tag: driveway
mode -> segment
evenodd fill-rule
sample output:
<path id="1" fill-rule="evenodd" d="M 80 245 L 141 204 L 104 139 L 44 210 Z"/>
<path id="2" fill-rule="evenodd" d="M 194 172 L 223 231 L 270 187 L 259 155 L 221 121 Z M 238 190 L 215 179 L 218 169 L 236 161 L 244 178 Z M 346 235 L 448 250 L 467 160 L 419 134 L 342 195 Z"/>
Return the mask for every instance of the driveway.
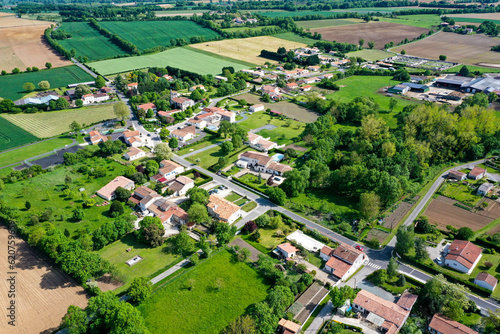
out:
<path id="1" fill-rule="evenodd" d="M 305 264 L 308 270 L 311 271 L 316 271 L 316 275 L 315 278 L 316 278 L 324 283 L 330 283 L 332 287 L 333 286 L 337 285 L 339 282 L 334 276 L 329 274 L 316 266 L 307 261 L 303 258 L 301 257 L 297 257 L 296 259 L 297 263 L 301 264 Z"/>

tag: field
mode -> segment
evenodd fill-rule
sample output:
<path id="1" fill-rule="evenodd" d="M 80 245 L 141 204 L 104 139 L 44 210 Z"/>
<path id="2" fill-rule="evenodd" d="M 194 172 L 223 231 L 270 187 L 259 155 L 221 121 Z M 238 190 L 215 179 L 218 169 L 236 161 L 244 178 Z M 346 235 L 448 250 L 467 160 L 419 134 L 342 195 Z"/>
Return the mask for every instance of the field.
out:
<path id="1" fill-rule="evenodd" d="M 484 227 L 494 219 L 471 212 L 453 205 L 454 200 L 441 196 L 432 200 L 432 201 L 425 211 L 425 215 L 429 218 L 429 222 L 433 224 L 437 224 L 437 227 L 441 230 L 446 230 L 446 225 L 451 225 L 458 229 L 462 227 L 469 227 L 474 231 L 478 230 Z"/>
<path id="2" fill-rule="evenodd" d="M 52 24 L 52 22 L 21 19 L 11 16 L 2 16 L 0 19 L 0 70 L 5 70 L 10 73 L 16 67 L 23 70 L 27 67 L 33 67 L 44 68 L 45 62 L 51 62 L 54 68 L 71 64 L 72 63 L 58 55 L 46 44 L 43 38 L 43 31 Z"/>
<path id="3" fill-rule="evenodd" d="M 120 55 L 126 55 L 127 53 L 114 44 L 107 38 L 91 27 L 89 23 L 85 22 L 64 22 L 59 29 L 63 30 L 71 34 L 71 38 L 58 41 L 67 50 L 76 49 L 76 56 L 86 56 L 91 61 L 100 59 L 109 58 Z"/>
<path id="4" fill-rule="evenodd" d="M 322 15 L 327 17 L 335 15 L 337 13 L 330 11 L 280 11 L 264 12 L 260 12 L 259 10 L 258 14 L 269 17 L 273 18 L 278 17 L 293 17 L 297 16 L 318 15 Z"/>
<path id="5" fill-rule="evenodd" d="M 421 15 L 410 15 L 400 16 L 397 18 L 388 18 L 380 17 L 379 20 L 385 22 L 393 23 L 411 26 L 430 29 L 434 26 L 439 25 L 441 22 L 439 15 L 429 15 L 423 14 Z"/>
<path id="6" fill-rule="evenodd" d="M 387 232 L 376 228 L 372 228 L 368 233 L 365 239 L 365 240 L 370 241 L 373 239 L 377 239 L 378 240 L 380 244 L 382 244 L 390 233 Z"/>
<path id="7" fill-rule="evenodd" d="M 451 17 L 455 19 L 455 21 L 460 22 L 482 23 L 483 21 L 487 20 L 492 21 L 497 24 L 500 24 L 500 13 L 471 13 L 467 14 L 456 14 L 448 15 Z"/>
<path id="8" fill-rule="evenodd" d="M 482 63 L 488 63 L 500 65 L 500 60 L 499 53 L 490 50 L 492 46 L 500 45 L 500 38 L 487 36 L 482 34 L 470 35 L 464 35 L 453 33 L 439 32 L 433 35 L 417 42 L 393 48 L 392 51 L 399 52 L 404 48 L 407 55 L 417 56 L 427 58 L 438 59 L 440 55 L 447 55 L 447 61 L 457 62 L 467 64 L 474 64 L 479 65 Z"/>
<path id="9" fill-rule="evenodd" d="M 34 144 L 26 147 L 2 153 L 0 153 L 0 167 L 12 164 L 12 163 L 25 160 L 35 156 L 53 151 L 54 149 L 58 149 L 63 147 L 72 143 L 72 140 L 68 138 L 56 138 L 53 139 Z"/>
<path id="10" fill-rule="evenodd" d="M 393 42 L 396 44 L 405 39 L 405 38 L 412 39 L 419 36 L 423 33 L 427 33 L 428 29 L 386 22 L 368 22 L 370 23 L 365 23 L 324 28 L 311 29 L 311 32 L 319 32 L 324 40 L 352 43 L 357 45 L 360 39 L 364 39 L 366 44 L 371 41 L 375 42 L 375 48 L 382 49 L 386 43 Z"/>
<path id="11" fill-rule="evenodd" d="M 120 21 L 104 21 L 99 23 L 101 27 L 121 37 L 135 45 L 141 51 L 147 50 L 159 46 L 171 46 L 170 40 L 181 38 L 188 40 L 192 37 L 199 36 L 203 36 L 210 39 L 219 36 L 217 33 L 207 28 L 203 27 L 192 21 L 140 21 L 130 22 Z"/>
<path id="12" fill-rule="evenodd" d="M 482 74 L 485 73 L 498 73 L 500 72 L 500 68 L 493 68 L 470 65 L 466 65 L 469 70 L 469 71 L 474 72 L 478 71 Z M 458 65 L 456 66 L 448 69 L 443 72 L 445 73 L 458 73 L 461 68 L 464 65 Z"/>
<path id="13" fill-rule="evenodd" d="M 123 278 L 124 284 L 115 291 L 117 293 L 126 290 L 131 282 L 134 278 L 143 276 L 152 278 L 166 267 L 179 262 L 183 259 L 179 256 L 166 252 L 166 248 L 171 244 L 167 241 L 164 245 L 155 248 L 151 248 L 138 241 L 134 234 L 130 233 L 121 239 L 105 247 L 97 252 L 102 258 L 107 260 L 119 270 Z M 144 259 L 130 267 L 125 262 L 137 255 L 141 256 Z M 131 248 L 130 252 L 125 251 L 129 248 Z"/>
<path id="14" fill-rule="evenodd" d="M 16 245 L 16 294 L 15 298 L 16 308 L 16 327 L 7 324 L 7 308 L 11 300 L 8 296 L 9 283 L 6 279 L 7 273 L 13 271 L 9 269 L 7 249 L 5 249 L 4 255 L 0 257 L 0 270 L 5 274 L 0 282 L 0 290 L 5 292 L 0 295 L 1 314 L 3 318 L 0 324 L 0 333 L 20 334 L 51 333 L 57 329 L 69 306 L 74 305 L 84 308 L 87 304 L 87 296 L 82 287 L 77 285 L 72 279 L 40 258 L 30 246 L 21 239 L 15 239 Z M 9 233 L 7 229 L 2 226 L 0 230 L 0 244 L 7 246 Z"/>
<path id="15" fill-rule="evenodd" d="M 277 26 L 273 25 L 269 25 L 271 26 L 261 26 L 253 27 L 239 26 L 228 28 L 221 29 L 225 32 L 241 32 L 247 30 L 254 32 L 252 31 L 260 31 L 264 29 L 265 28 L 277 28 Z"/>
<path id="16" fill-rule="evenodd" d="M 230 66 L 234 67 L 236 71 L 255 66 L 252 64 L 248 64 L 240 62 L 236 60 L 229 61 L 215 54 L 211 55 L 191 48 L 184 47 L 171 49 L 158 53 L 135 57 L 130 57 L 100 61 L 90 64 L 94 69 L 101 74 L 106 75 L 126 72 L 149 67 L 160 67 L 171 66 L 205 75 L 209 74 L 216 75 L 221 74 L 223 66 Z"/>
<path id="17" fill-rule="evenodd" d="M 248 148 L 248 146 L 244 146 L 240 149 L 236 151 L 231 152 L 230 155 L 224 155 L 221 150 L 220 146 L 216 146 L 216 147 L 206 150 L 195 155 L 190 156 L 185 159 L 191 162 L 195 163 L 201 167 L 207 169 L 218 162 L 219 158 L 225 156 L 228 160 L 228 164 L 233 163 L 238 159 L 238 155 L 244 151 Z M 196 163 L 196 159 L 200 159 L 200 163 Z"/>
<path id="18" fill-rule="evenodd" d="M 469 206 L 474 207 L 478 204 L 482 197 L 475 194 L 476 190 L 470 188 L 466 185 L 459 183 L 455 183 L 447 182 L 441 186 L 440 193 L 445 196 L 456 200 Z"/>
<path id="19" fill-rule="evenodd" d="M 284 47 L 287 49 L 307 46 L 306 44 L 298 42 L 293 42 L 278 38 L 269 36 L 261 36 L 259 37 L 255 37 L 240 39 L 234 39 L 204 43 L 202 43 L 191 45 L 192 47 L 217 54 L 223 54 L 228 57 L 255 64 L 263 64 L 270 59 L 260 57 L 261 50 L 265 49 L 271 51 L 275 51 L 280 47 Z"/>
<path id="20" fill-rule="evenodd" d="M 301 21 L 297 21 L 297 25 L 305 29 L 321 28 L 326 27 L 337 26 L 361 23 L 364 21 L 360 19 L 327 19 L 325 20 L 321 20 Z"/>
<path id="21" fill-rule="evenodd" d="M 483 22 L 485 21 L 484 19 L 476 18 L 464 18 L 454 17 L 454 20 L 455 18 L 457 24 L 465 25 L 469 25 L 469 24 L 473 25 L 478 26 Z M 498 20 L 488 20 L 491 21 L 498 25 L 499 23 L 500 25 L 500 19 L 496 19 Z"/>
<path id="22" fill-rule="evenodd" d="M 38 138 L 11 123 L 4 118 L 0 116 L 0 151 L 9 149 L 36 141 Z"/>
<path id="23" fill-rule="evenodd" d="M 295 34 L 291 32 L 285 32 L 287 33 L 283 33 L 274 35 L 272 36 L 278 38 L 292 42 L 301 43 L 308 45 L 313 45 L 317 40 L 305 37 Z"/>
<path id="24" fill-rule="evenodd" d="M 75 83 L 93 81 L 93 77 L 75 65 L 50 69 L 41 71 L 2 76 L 0 78 L 0 97 L 16 100 L 21 98 L 28 93 L 24 91 L 22 87 L 25 82 L 32 82 L 36 86 L 40 81 L 45 80 L 49 81 L 51 88 L 56 88 L 66 86 Z"/>
<path id="25" fill-rule="evenodd" d="M 245 263 L 234 261 L 232 256 L 227 250 L 223 250 L 177 277 L 176 279 L 154 294 L 146 301 L 140 305 L 139 309 L 143 315 L 148 328 L 153 334 L 164 333 L 167 327 L 169 333 L 174 334 L 194 333 L 203 334 L 220 333 L 232 320 L 245 313 L 248 306 L 265 299 L 267 287 L 258 273 Z M 187 286 L 187 282 L 192 282 L 191 288 Z"/>
<path id="26" fill-rule="evenodd" d="M 347 53 L 346 56 L 351 57 L 360 57 L 368 61 L 375 61 L 387 58 L 395 55 L 394 53 L 388 52 L 382 50 L 370 49 L 365 49 L 361 50 Z"/>
<path id="27" fill-rule="evenodd" d="M 106 120 L 115 118 L 112 104 L 101 105 L 65 110 L 49 112 L 26 114 L 3 114 L 3 117 L 9 121 L 34 135 L 40 138 L 49 138 L 70 131 L 69 125 L 74 121 L 78 122 L 80 125 L 84 124 L 88 125 L 97 123 Z"/>

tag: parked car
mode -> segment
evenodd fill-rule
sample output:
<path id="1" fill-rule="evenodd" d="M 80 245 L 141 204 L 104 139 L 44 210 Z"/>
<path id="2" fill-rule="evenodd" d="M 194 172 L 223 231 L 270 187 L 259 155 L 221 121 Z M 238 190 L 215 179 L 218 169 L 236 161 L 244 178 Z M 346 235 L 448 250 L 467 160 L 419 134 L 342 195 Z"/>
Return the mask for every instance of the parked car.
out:
<path id="1" fill-rule="evenodd" d="M 438 258 L 436 258 L 435 261 L 438 265 L 442 265 L 442 261 Z"/>
<path id="2" fill-rule="evenodd" d="M 363 251 L 364 249 L 365 248 L 359 245 L 356 245 L 355 248 L 356 249 L 360 251 Z"/>

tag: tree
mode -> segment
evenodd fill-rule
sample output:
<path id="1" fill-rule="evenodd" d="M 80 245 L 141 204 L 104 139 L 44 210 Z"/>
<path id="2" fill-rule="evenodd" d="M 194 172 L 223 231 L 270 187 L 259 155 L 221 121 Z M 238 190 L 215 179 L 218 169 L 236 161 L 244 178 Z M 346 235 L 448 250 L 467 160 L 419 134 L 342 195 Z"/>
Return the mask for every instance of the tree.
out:
<path id="1" fill-rule="evenodd" d="M 65 99 L 61 97 L 57 100 L 56 101 L 56 108 L 60 110 L 65 109 L 69 107 L 69 102 Z"/>
<path id="2" fill-rule="evenodd" d="M 234 149 L 233 144 L 229 141 L 224 141 L 220 146 L 222 151 L 224 155 L 228 155 Z"/>
<path id="3" fill-rule="evenodd" d="M 439 60 L 444 61 L 446 61 L 447 57 L 446 55 L 440 55 L 439 58 Z"/>
<path id="4" fill-rule="evenodd" d="M 115 191 L 115 197 L 117 201 L 124 202 L 128 201 L 132 194 L 131 191 L 128 190 L 122 187 L 118 187 Z M 135 169 L 134 170 L 135 172 Z"/>
<path id="5" fill-rule="evenodd" d="M 78 122 L 74 121 L 70 124 L 70 127 L 71 131 L 75 133 L 76 135 L 81 130 L 81 126 Z"/>
<path id="6" fill-rule="evenodd" d="M 224 329 L 223 334 L 253 334 L 257 332 L 254 320 L 248 315 L 243 315 L 234 320 Z"/>
<path id="7" fill-rule="evenodd" d="M 406 53 L 406 50 L 404 49 L 402 49 L 400 53 L 403 55 L 407 54 Z"/>
<path id="8" fill-rule="evenodd" d="M 173 149 L 177 148 L 179 145 L 178 139 L 174 137 L 175 138 L 171 138 L 169 142 L 169 147 Z"/>
<path id="9" fill-rule="evenodd" d="M 30 92 L 34 90 L 35 90 L 35 86 L 34 84 L 30 82 L 27 82 L 23 84 L 23 89 L 28 92 Z"/>
<path id="10" fill-rule="evenodd" d="M 415 246 L 415 258 L 418 260 L 424 260 L 428 258 L 429 258 L 429 254 L 428 254 L 425 242 L 422 238 L 416 238 L 414 248 Z"/>
<path id="11" fill-rule="evenodd" d="M 224 246 L 227 245 L 234 236 L 238 228 L 234 225 L 230 225 L 225 222 L 219 221 L 220 222 L 216 222 L 214 231 L 217 238 L 217 240 L 220 246 Z"/>
<path id="12" fill-rule="evenodd" d="M 196 202 L 191 205 L 191 206 L 187 212 L 191 221 L 197 223 L 207 222 L 208 220 L 208 213 L 206 208 L 203 204 Z"/>
<path id="13" fill-rule="evenodd" d="M 149 298 L 152 292 L 153 287 L 151 281 L 146 277 L 136 277 L 132 282 L 127 292 L 128 296 L 131 296 L 130 301 L 135 304 L 139 304 Z"/>
<path id="14" fill-rule="evenodd" d="M 193 240 L 188 234 L 185 230 L 181 230 L 178 234 L 173 237 L 173 246 L 177 252 L 181 254 L 185 254 L 190 251 L 193 247 L 194 242 Z"/>
<path id="15" fill-rule="evenodd" d="M 402 274 L 400 274 L 398 278 L 397 285 L 400 287 L 404 287 L 406 284 L 406 279 L 404 275 Z"/>
<path id="16" fill-rule="evenodd" d="M 46 68 L 49 69 L 53 66 L 52 65 L 50 62 L 46 62 L 45 65 Z"/>
<path id="17" fill-rule="evenodd" d="M 460 68 L 459 73 L 460 75 L 466 77 L 470 76 L 470 72 L 467 66 L 465 65 L 464 65 Z"/>
<path id="18" fill-rule="evenodd" d="M 113 105 L 113 111 L 116 117 L 121 120 L 123 121 L 123 120 L 127 119 L 130 113 L 129 109 L 125 103 L 123 102 L 118 102 Z"/>
<path id="19" fill-rule="evenodd" d="M 387 269 L 387 274 L 390 279 L 394 278 L 397 275 L 399 266 L 395 257 L 391 257 Z"/>
<path id="20" fill-rule="evenodd" d="M 156 224 L 150 224 L 150 225 L 142 229 L 143 240 L 152 247 L 154 248 L 162 245 L 164 241 L 163 234 L 164 236 L 165 232 L 164 228 L 159 226 Z"/>
<path id="21" fill-rule="evenodd" d="M 475 233 L 474 232 L 471 228 L 467 227 L 463 227 L 459 229 L 456 236 L 456 239 L 463 240 L 469 240 L 473 237 Z"/>
<path id="22" fill-rule="evenodd" d="M 106 86 L 106 82 L 104 78 L 100 75 L 99 74 L 95 80 L 95 86 L 100 89 L 101 88 Z"/>
<path id="23" fill-rule="evenodd" d="M 289 197 L 295 197 L 304 192 L 308 185 L 309 176 L 309 169 L 308 168 L 301 170 L 297 169 L 293 169 L 293 170 L 285 173 L 286 180 L 280 186 L 285 192 Z"/>
<path id="24" fill-rule="evenodd" d="M 365 193 L 361 194 L 360 198 L 359 209 L 362 215 L 367 219 L 371 219 L 377 216 L 378 216 L 380 209 L 380 197 L 376 194 L 372 192 L 368 193 Z"/>
<path id="25" fill-rule="evenodd" d="M 50 89 L 50 83 L 47 81 L 40 81 L 38 84 L 39 89 L 43 90 L 47 90 Z"/>
<path id="26" fill-rule="evenodd" d="M 12 70 L 12 74 L 16 74 L 20 73 L 20 72 L 19 68 L 15 68 Z"/>
<path id="27" fill-rule="evenodd" d="M 85 311 L 79 307 L 71 304 L 68 308 L 67 312 L 63 318 L 61 323 L 61 327 L 66 328 L 70 334 L 84 334 L 88 331 L 88 326 L 87 315 Z"/>
<path id="28" fill-rule="evenodd" d="M 81 99 L 77 99 L 76 101 L 75 99 L 75 106 L 79 108 L 83 106 L 83 101 Z"/>
<path id="29" fill-rule="evenodd" d="M 154 148 L 154 153 L 155 153 L 158 160 L 171 160 L 173 156 L 172 149 L 165 143 L 158 143 Z"/>
<path id="30" fill-rule="evenodd" d="M 405 255 L 406 254 L 413 248 L 414 242 L 414 234 L 413 227 L 411 226 L 402 226 L 397 230 L 396 237 L 397 240 L 395 248 L 397 252 L 401 255 Z"/>
<path id="31" fill-rule="evenodd" d="M 112 217 L 117 217 L 123 214 L 124 213 L 124 209 L 122 203 L 116 200 L 115 200 L 110 204 L 109 215 Z"/>
<path id="32" fill-rule="evenodd" d="M 358 43 L 359 45 L 359 49 L 362 49 L 365 42 L 365 40 L 364 39 L 360 39 Z"/>
<path id="33" fill-rule="evenodd" d="M 75 94 L 74 92 L 75 97 L 80 99 L 83 95 L 90 94 L 91 92 L 91 90 L 89 86 L 88 85 L 80 84 L 75 88 Z"/>
<path id="34" fill-rule="evenodd" d="M 488 316 L 482 319 L 482 323 L 484 324 L 487 333 L 492 333 L 500 331 L 500 308 L 496 308 L 493 310 L 488 310 Z"/>
<path id="35" fill-rule="evenodd" d="M 26 200 L 25 205 L 26 210 L 30 210 L 31 206 L 31 204 L 28 200 L 27 202 Z"/>
<path id="36" fill-rule="evenodd" d="M 340 307 L 345 303 L 347 299 L 353 300 L 356 296 L 356 291 L 351 287 L 347 285 L 340 288 L 339 288 L 335 286 L 332 290 L 331 288 L 330 294 L 332 302 L 335 307 Z"/>
<path id="37" fill-rule="evenodd" d="M 72 217 L 74 220 L 79 221 L 83 220 L 83 219 L 85 215 L 84 211 L 81 209 L 75 209 L 74 211 L 73 209 Z"/>
<path id="38" fill-rule="evenodd" d="M 290 288 L 282 285 L 278 285 L 271 289 L 265 300 L 269 306 L 273 310 L 275 314 L 283 314 L 286 309 L 292 304 L 294 300 L 294 296 Z"/>
<path id="39" fill-rule="evenodd" d="M 237 254 L 237 259 L 239 262 L 243 262 L 247 260 L 251 255 L 251 253 L 249 249 L 247 248 L 242 248 Z"/>
<path id="40" fill-rule="evenodd" d="M 462 285 L 450 283 L 444 278 L 442 274 L 438 274 L 427 281 L 420 293 L 421 301 L 421 305 L 425 305 L 431 313 L 437 313 L 441 312 L 455 320 L 459 320 L 455 316 L 460 312 L 454 311 L 450 312 L 451 307 L 463 310 L 469 308 L 472 302 L 467 298 L 467 290 Z"/>
<path id="41" fill-rule="evenodd" d="M 239 148 L 243 145 L 243 141 L 241 137 L 242 136 L 237 135 L 233 135 L 233 136 L 231 140 L 232 146 L 233 144 L 233 149 L 235 150 Z"/>
<path id="42" fill-rule="evenodd" d="M 269 334 L 274 333 L 278 325 L 279 318 L 271 309 L 266 302 L 260 302 L 253 305 L 250 309 L 250 316 L 254 319 L 256 327 L 259 329 L 260 333 L 265 334 Z"/>
<path id="43" fill-rule="evenodd" d="M 398 101 L 394 98 L 391 97 L 389 101 L 389 108 L 391 112 L 397 107 L 398 103 Z"/>
<path id="44" fill-rule="evenodd" d="M 146 168 L 148 175 L 152 176 L 153 175 L 157 174 L 159 169 L 159 165 L 157 161 L 153 160 L 148 160 L 146 163 Z"/>
<path id="45" fill-rule="evenodd" d="M 266 193 L 271 201 L 279 205 L 284 205 L 286 201 L 287 197 L 285 192 L 281 188 L 277 187 L 271 187 L 266 190 Z"/>
<path id="46" fill-rule="evenodd" d="M 189 189 L 187 193 L 192 203 L 196 203 L 195 202 L 203 204 L 207 204 L 208 202 L 209 195 L 207 190 L 200 188 L 196 187 L 192 187 L 194 188 Z"/>
<path id="47" fill-rule="evenodd" d="M 249 234 L 253 233 L 257 228 L 257 226 L 255 222 L 253 221 L 249 221 L 244 225 L 243 230 L 245 231 Z"/>
<path id="48" fill-rule="evenodd" d="M 368 43 L 369 49 L 373 49 L 375 45 L 375 42 L 371 41 L 369 42 Z"/>

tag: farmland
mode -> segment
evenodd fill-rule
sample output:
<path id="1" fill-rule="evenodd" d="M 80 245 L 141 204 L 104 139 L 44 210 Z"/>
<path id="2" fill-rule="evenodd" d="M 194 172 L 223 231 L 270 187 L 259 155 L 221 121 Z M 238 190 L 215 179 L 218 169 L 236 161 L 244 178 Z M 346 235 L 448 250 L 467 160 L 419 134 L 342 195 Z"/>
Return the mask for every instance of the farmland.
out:
<path id="1" fill-rule="evenodd" d="M 454 18 L 458 24 L 467 25 L 471 24 L 474 25 L 478 26 L 483 22 L 486 20 L 478 18 L 454 17 Z M 500 19 L 496 19 L 498 20 L 489 20 L 487 21 L 491 21 L 498 25 L 499 23 L 500 25 Z"/>
<path id="2" fill-rule="evenodd" d="M 42 259 L 23 239 L 15 239 L 16 247 L 16 266 L 15 270 L 9 269 L 8 257 L 3 255 L 0 259 L 0 270 L 5 273 L 16 271 L 16 291 L 15 302 L 18 307 L 15 327 L 8 325 L 6 319 L 0 322 L 0 333 L 22 334 L 49 333 L 56 331 L 69 306 L 74 305 L 84 308 L 87 304 L 87 296 L 82 287 L 78 285 L 67 276 Z M 6 227 L 0 227 L 0 244 L 7 245 L 10 234 Z M 4 293 L 0 299 L 0 308 L 6 310 L 11 299 Z M 9 291 L 9 283 L 5 278 L 0 281 L 0 289 L 5 292 Z M 2 310 L 2 315 L 6 317 L 7 312 Z"/>
<path id="3" fill-rule="evenodd" d="M 14 16 L 2 16 L 0 19 L 0 70 L 5 70 L 10 73 L 16 67 L 23 70 L 27 67 L 33 67 L 44 68 L 45 62 L 51 62 L 54 67 L 58 67 L 72 64 L 58 55 L 45 43 L 42 36 L 45 29 L 50 26 L 52 22 L 30 20 L 17 18 Z M 0 82 L 0 87 L 4 86 Z M 0 89 L 0 97 L 1 95 L 1 88 Z"/>
<path id="4" fill-rule="evenodd" d="M 185 272 L 154 294 L 146 301 L 140 305 L 139 309 L 144 316 L 147 327 L 153 334 L 166 332 L 164 328 L 168 328 L 168 332 L 174 334 L 193 333 L 204 334 L 219 333 L 233 320 L 244 313 L 247 307 L 254 303 L 265 300 L 267 287 L 263 282 L 263 279 L 246 263 L 233 261 L 231 254 L 227 250 L 223 250 Z M 191 288 L 186 286 L 187 282 L 192 282 Z"/>
<path id="5" fill-rule="evenodd" d="M 114 44 L 107 38 L 91 27 L 89 23 L 85 22 L 64 22 L 59 29 L 71 34 L 71 38 L 59 41 L 62 47 L 69 51 L 75 48 L 77 57 L 80 56 L 86 57 L 91 61 L 100 59 L 109 58 L 120 55 L 126 55 L 127 53 Z"/>
<path id="6" fill-rule="evenodd" d="M 55 136 L 70 131 L 69 125 L 74 121 L 79 123 L 88 125 L 93 124 L 110 119 L 115 118 L 113 110 L 112 104 L 106 104 L 104 105 L 93 106 L 74 109 L 40 113 L 22 114 L 4 114 L 3 117 L 14 124 L 40 138 L 46 138 Z"/>
<path id="7" fill-rule="evenodd" d="M 500 64 L 499 55 L 498 53 L 490 50 L 492 46 L 500 45 L 500 38 L 487 36 L 482 34 L 472 35 L 464 35 L 453 33 L 439 32 L 431 36 L 419 41 L 402 46 L 396 47 L 390 50 L 395 52 L 399 52 L 404 48 L 408 55 L 416 56 L 434 59 L 438 59 L 440 55 L 447 55 L 447 61 L 457 62 L 467 64 L 479 64 L 483 63 Z"/>
<path id="8" fill-rule="evenodd" d="M 451 17 L 455 19 L 455 21 L 459 22 L 463 22 L 480 23 L 486 20 L 492 21 L 497 24 L 500 24 L 500 13 L 471 13 L 467 14 L 456 14 L 448 15 Z"/>
<path id="9" fill-rule="evenodd" d="M 72 140 L 68 138 L 56 138 L 34 144 L 33 145 L 2 153 L 0 153 L 0 167 L 12 164 L 12 163 L 25 160 L 38 155 L 47 153 L 52 151 L 55 149 L 59 149 L 63 147 L 72 143 Z"/>
<path id="10" fill-rule="evenodd" d="M 347 25 L 352 24 L 361 23 L 364 21 L 360 19 L 326 19 L 324 20 L 320 20 L 302 21 L 298 21 L 297 24 L 300 27 L 307 29 L 319 28 L 335 26 Z"/>
<path id="11" fill-rule="evenodd" d="M 190 37 L 203 36 L 210 39 L 220 36 L 217 33 L 207 28 L 203 27 L 192 21 L 149 21 L 145 22 L 139 21 L 132 22 L 116 21 L 106 21 L 99 23 L 101 27 L 121 37 L 135 45 L 141 51 L 153 48 L 159 46 L 171 46 L 170 41 L 174 39 L 183 38 L 189 41 Z"/>
<path id="12" fill-rule="evenodd" d="M 130 57 L 100 61 L 90 64 L 94 69 L 101 74 L 106 75 L 120 73 L 150 67 L 164 67 L 168 65 L 174 67 L 189 71 L 195 72 L 204 75 L 209 74 L 216 75 L 221 73 L 224 66 L 233 66 L 236 71 L 253 66 L 250 64 L 244 64 L 236 60 L 229 61 L 222 57 L 220 59 L 217 54 L 213 54 L 202 52 L 198 52 L 198 50 L 185 47 L 171 49 L 158 53 L 135 57 Z"/>
<path id="13" fill-rule="evenodd" d="M 38 138 L 11 123 L 4 118 L 0 116 L 0 151 L 9 149 L 36 141 Z"/>
<path id="14" fill-rule="evenodd" d="M 365 49 L 361 50 L 347 53 L 348 58 L 349 57 L 360 57 L 368 61 L 375 61 L 389 57 L 391 57 L 395 55 L 394 53 L 388 52 L 382 50 L 370 49 Z"/>
<path id="15" fill-rule="evenodd" d="M 238 26 L 229 28 L 221 29 L 225 32 L 242 32 L 246 30 L 254 32 L 255 31 L 260 31 L 264 29 L 265 28 L 277 28 L 277 26 L 273 25 L 269 25 L 271 26 L 260 26 L 254 27 Z"/>
<path id="16" fill-rule="evenodd" d="M 317 15 L 322 15 L 326 17 L 332 16 L 336 14 L 335 12 L 329 11 L 269 11 L 267 12 L 257 12 L 258 14 L 269 17 L 273 18 L 278 17 L 293 17 L 298 16 Z"/>
<path id="17" fill-rule="evenodd" d="M 204 43 L 202 43 L 191 45 L 191 47 L 211 52 L 215 54 L 223 54 L 228 57 L 254 64 L 264 64 L 268 59 L 260 57 L 260 52 L 264 49 L 272 51 L 276 51 L 280 47 L 284 47 L 287 49 L 307 46 L 304 43 L 288 41 L 283 39 L 269 36 L 262 36 L 258 37 L 255 37 L 239 39 L 234 39 Z"/>
<path id="18" fill-rule="evenodd" d="M 285 33 L 277 34 L 272 36 L 274 37 L 289 41 L 291 42 L 302 43 L 309 45 L 313 45 L 317 40 L 305 37 L 295 34 L 291 32 L 287 32 Z"/>
<path id="19" fill-rule="evenodd" d="M 384 22 L 371 22 L 365 23 L 339 26 L 335 27 L 321 28 L 311 29 L 311 32 L 317 32 L 321 34 L 323 39 L 333 41 L 357 44 L 360 39 L 364 39 L 366 43 L 371 41 L 375 42 L 375 48 L 382 49 L 386 43 L 393 42 L 396 44 L 405 39 L 405 38 L 412 39 L 419 36 L 423 33 L 427 33 L 428 29 L 409 26 L 400 24 Z"/>
<path id="20" fill-rule="evenodd" d="M 410 15 L 400 16 L 396 18 L 390 18 L 380 17 L 379 20 L 383 22 L 386 22 L 411 26 L 430 29 L 434 26 L 440 25 L 441 21 L 439 15 L 428 15 L 422 14 L 424 15 Z"/>
<path id="21" fill-rule="evenodd" d="M 49 81 L 51 88 L 55 88 L 67 86 L 69 84 L 92 81 L 94 80 L 92 76 L 75 65 L 50 69 L 41 71 L 2 76 L 0 78 L 0 97 L 16 100 L 21 98 L 28 93 L 22 89 L 23 83 L 30 82 L 36 85 L 41 81 L 45 80 Z"/>

